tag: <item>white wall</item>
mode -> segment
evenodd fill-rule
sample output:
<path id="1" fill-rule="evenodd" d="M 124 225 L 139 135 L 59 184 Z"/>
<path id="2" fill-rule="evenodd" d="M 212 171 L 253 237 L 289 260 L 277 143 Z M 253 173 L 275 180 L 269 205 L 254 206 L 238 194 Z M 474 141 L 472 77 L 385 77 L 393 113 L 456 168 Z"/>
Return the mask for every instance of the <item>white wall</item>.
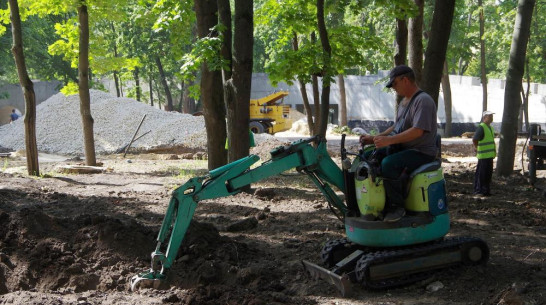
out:
<path id="1" fill-rule="evenodd" d="M 394 120 L 394 93 L 383 88 L 389 71 L 380 71 L 379 75 L 357 76 L 346 76 L 345 83 L 347 96 L 348 120 Z M 480 121 L 482 110 L 482 88 L 479 78 L 463 76 L 451 75 L 450 79 L 452 94 L 452 123 L 471 123 Z M 281 82 L 276 88 L 271 86 L 266 74 L 260 73 L 254 73 L 253 78 L 251 97 L 256 98 L 265 96 L 276 91 L 283 90 L 289 91 L 290 95 L 284 99 L 285 103 L 291 105 L 302 104 L 301 94 L 297 84 L 289 85 Z M 529 118 L 531 122 L 546 123 L 546 85 L 532 83 L 529 101 Z M 488 109 L 496 113 L 495 121 L 500 122 L 502 118 L 504 105 L 504 90 L 505 80 L 490 79 L 488 85 Z M 440 91 L 438 115 L 439 123 L 445 123 L 445 112 L 443 95 Z M 331 85 L 330 104 L 339 104 L 339 89 L 336 83 Z M 311 85 L 307 84 L 308 95 L 312 103 Z"/>

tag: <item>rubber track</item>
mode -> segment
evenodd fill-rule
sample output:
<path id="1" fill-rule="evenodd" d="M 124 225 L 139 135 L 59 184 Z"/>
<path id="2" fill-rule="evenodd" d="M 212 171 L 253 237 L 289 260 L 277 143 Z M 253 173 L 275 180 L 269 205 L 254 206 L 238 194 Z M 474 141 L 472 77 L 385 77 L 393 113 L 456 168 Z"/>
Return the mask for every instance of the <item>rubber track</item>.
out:
<path id="1" fill-rule="evenodd" d="M 392 250 L 384 250 L 367 253 L 360 258 L 355 269 L 357 281 L 361 283 L 365 288 L 372 289 L 385 289 L 410 284 L 425 279 L 430 276 L 433 270 L 429 271 L 406 275 L 388 279 L 384 279 L 377 281 L 372 281 L 369 277 L 369 268 L 373 265 L 377 265 L 385 262 L 387 263 L 400 260 L 406 258 L 425 257 L 429 254 L 436 253 L 441 250 L 455 249 L 459 249 L 463 246 L 474 242 L 486 244 L 481 239 L 472 237 L 455 237 L 446 239 L 436 242 L 422 245 L 415 247 Z M 436 267 L 435 270 L 442 269 L 450 265 Z M 489 256 L 487 251 L 486 256 L 485 261 Z M 462 261 L 457 264 L 464 264 Z"/>

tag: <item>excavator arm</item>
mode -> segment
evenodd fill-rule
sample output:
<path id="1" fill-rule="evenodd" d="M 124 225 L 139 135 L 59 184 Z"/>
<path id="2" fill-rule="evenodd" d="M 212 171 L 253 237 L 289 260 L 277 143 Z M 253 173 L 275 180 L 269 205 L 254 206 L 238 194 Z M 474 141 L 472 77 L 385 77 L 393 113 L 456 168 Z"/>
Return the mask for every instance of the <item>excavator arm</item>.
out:
<path id="1" fill-rule="evenodd" d="M 257 155 L 251 155 L 211 171 L 205 176 L 191 178 L 186 183 L 174 190 L 157 238 L 156 250 L 151 254 L 151 267 L 149 271 L 134 276 L 131 281 L 131 289 L 135 290 L 141 287 L 151 287 L 158 288 L 166 276 L 167 271 L 174 262 L 199 201 L 209 199 L 224 197 L 237 194 L 247 185 L 281 173 L 287 170 L 296 169 L 307 174 L 324 195 L 332 208 L 336 209 L 342 216 L 348 212 L 348 207 L 329 185 L 332 185 L 344 193 L 346 192 L 343 173 L 330 157 L 326 149 L 326 141 L 317 135 L 308 139 L 296 141 L 289 145 L 279 147 L 271 151 L 271 159 L 252 169 L 249 168 L 260 159 Z M 316 145 L 310 145 L 313 141 Z"/>

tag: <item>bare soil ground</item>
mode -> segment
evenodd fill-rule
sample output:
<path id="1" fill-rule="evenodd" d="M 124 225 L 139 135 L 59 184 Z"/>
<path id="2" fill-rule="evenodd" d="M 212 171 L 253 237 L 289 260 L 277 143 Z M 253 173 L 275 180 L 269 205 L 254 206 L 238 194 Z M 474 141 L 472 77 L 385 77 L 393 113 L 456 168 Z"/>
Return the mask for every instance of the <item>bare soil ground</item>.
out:
<path id="1" fill-rule="evenodd" d="M 57 171 L 61 166 L 82 164 L 78 159 L 41 163 L 42 178 L 32 178 L 25 174 L 25 161 L 20 158 L 3 158 L 0 176 L 0 304 L 320 304 L 546 304 L 546 197 L 543 188 L 546 184 L 543 173 L 534 188 L 518 170 L 509 178 L 494 177 L 491 198 L 474 198 L 472 194 L 474 166 L 471 147 L 464 144 L 443 146 L 445 176 L 448 186 L 452 226 L 449 236 L 474 236 L 485 239 L 492 253 L 486 266 L 454 268 L 441 271 L 428 280 L 405 287 L 380 291 L 368 291 L 355 286 L 353 296 L 342 298 L 332 284 L 308 277 L 301 264 L 302 259 L 319 263 L 319 253 L 326 240 L 344 237 L 343 226 L 331 212 L 322 196 L 309 179 L 294 172 L 270 178 L 252 186 L 253 192 L 200 202 L 176 263 L 169 273 L 168 290 L 143 289 L 136 292 L 129 292 L 129 280 L 135 274 L 149 268 L 150 254 L 155 248 L 155 239 L 173 189 L 192 177 L 206 174 L 206 161 L 177 159 L 174 154 L 152 154 L 100 156 L 105 172 L 96 174 L 61 174 Z M 273 148 L 264 144 L 253 152 L 263 154 Z M 515 169 L 521 168 L 518 154 Z M 235 224 L 251 224 L 240 228 Z"/>

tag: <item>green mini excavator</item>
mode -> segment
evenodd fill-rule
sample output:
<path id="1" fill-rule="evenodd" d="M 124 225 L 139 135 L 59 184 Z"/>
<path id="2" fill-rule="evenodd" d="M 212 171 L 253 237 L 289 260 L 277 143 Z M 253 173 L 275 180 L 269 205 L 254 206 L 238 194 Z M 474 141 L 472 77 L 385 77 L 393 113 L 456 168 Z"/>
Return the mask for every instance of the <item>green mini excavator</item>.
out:
<path id="1" fill-rule="evenodd" d="M 346 296 L 355 282 L 369 289 L 380 289 L 409 284 L 423 279 L 437 270 L 456 265 L 475 265 L 485 263 L 489 257 L 489 248 L 483 240 L 473 237 L 445 237 L 450 227 L 445 181 L 440 160 L 423 165 L 410 174 L 405 203 L 406 215 L 398 222 L 385 222 L 380 220 L 385 202 L 385 190 L 377 162 L 362 150 L 357 153 L 346 152 L 343 135 L 341 143 L 342 167 L 338 167 L 328 154 L 326 147 L 326 140 L 318 136 L 296 141 L 288 145 L 278 147 L 270 152 L 272 158 L 251 170 L 251 166 L 259 160 L 259 156 L 251 155 L 211 171 L 207 175 L 189 179 L 186 183 L 174 190 L 157 238 L 157 245 L 151 256 L 151 267 L 149 271 L 134 276 L 131 281 L 132 291 L 141 287 L 159 287 L 175 260 L 199 201 L 234 195 L 250 184 L 292 169 L 307 174 L 321 192 L 332 209 L 344 223 L 346 238 L 327 241 L 320 254 L 322 266 L 303 260 L 303 266 L 314 277 L 323 279 L 335 285 Z M 344 196 L 338 196 L 332 186 L 342 192 Z"/>

